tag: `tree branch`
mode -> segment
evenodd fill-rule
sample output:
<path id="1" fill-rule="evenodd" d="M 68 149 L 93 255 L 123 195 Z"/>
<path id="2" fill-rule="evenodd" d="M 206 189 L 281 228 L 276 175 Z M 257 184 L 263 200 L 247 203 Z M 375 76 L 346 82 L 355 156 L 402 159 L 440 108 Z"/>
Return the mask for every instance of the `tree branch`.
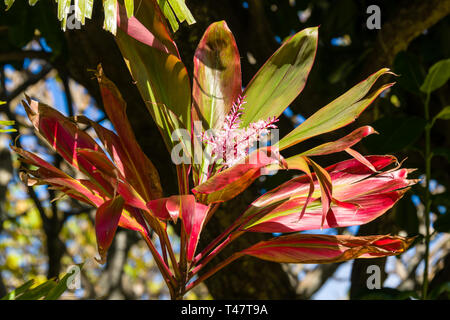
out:
<path id="1" fill-rule="evenodd" d="M 395 57 L 401 51 L 406 50 L 410 43 L 427 29 L 431 27 L 449 14 L 450 14 L 450 0 L 417 0 L 413 1 L 405 1 L 405 6 L 401 6 L 400 10 L 395 14 L 391 16 L 395 17 L 384 23 L 378 33 L 376 42 L 373 46 L 374 49 L 366 61 L 368 62 L 367 67 L 372 71 L 380 67 L 392 65 Z"/>

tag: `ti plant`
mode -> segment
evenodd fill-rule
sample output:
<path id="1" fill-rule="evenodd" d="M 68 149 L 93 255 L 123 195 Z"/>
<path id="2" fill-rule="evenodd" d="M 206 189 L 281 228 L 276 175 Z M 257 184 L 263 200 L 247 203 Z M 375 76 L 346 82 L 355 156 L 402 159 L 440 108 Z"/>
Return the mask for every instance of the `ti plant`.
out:
<path id="1" fill-rule="evenodd" d="M 242 92 L 240 56 L 233 36 L 224 21 L 211 24 L 201 39 L 195 54 L 193 87 L 156 1 L 146 1 L 134 17 L 127 17 L 125 8 L 119 6 L 116 40 L 139 90 L 158 127 L 177 168 L 179 191 L 177 195 L 164 195 L 158 173 L 138 144 L 126 115 L 126 104 L 115 85 L 107 78 L 99 65 L 97 76 L 106 113 L 114 127 L 114 132 L 83 116 L 68 118 L 51 107 L 27 97 L 24 103 L 27 114 L 39 135 L 72 166 L 83 174 L 83 178 L 75 179 L 34 154 L 13 146 L 23 162 L 22 178 L 29 185 L 42 184 L 49 185 L 67 195 L 97 208 L 95 225 L 100 261 L 103 263 L 118 226 L 139 232 L 145 240 L 168 286 L 172 299 L 182 299 L 185 293 L 236 259 L 247 256 L 283 263 L 332 263 L 358 258 L 373 258 L 401 254 L 414 239 L 388 235 L 357 236 L 339 235 L 318 235 L 298 233 L 305 230 L 361 225 L 373 220 L 391 208 L 416 181 L 406 178 L 412 170 L 400 168 L 395 157 L 387 155 L 362 156 L 351 147 L 375 131 L 369 126 L 361 127 L 338 140 L 326 143 L 284 159 L 280 152 L 305 140 L 345 126 L 354 121 L 372 101 L 392 84 L 383 85 L 371 90 L 381 76 L 391 72 L 382 68 L 318 111 L 279 141 L 253 149 L 249 142 L 257 142 L 274 130 L 278 117 L 302 91 L 314 61 L 318 40 L 318 28 L 308 28 L 294 35 L 282 45 L 262 67 Z M 220 204 L 236 197 L 262 175 L 277 170 L 293 170 L 303 174 L 289 180 L 259 197 L 219 236 L 200 251 L 197 247 L 201 233 Z M 238 251 L 205 272 L 200 272 L 223 248 L 247 232 L 288 233 Z M 348 152 L 351 159 L 323 168 L 312 158 L 342 151 Z M 181 223 L 180 251 L 175 253 L 167 233 L 167 225 Z M 94 128 L 101 144 L 81 129 L 86 124 Z M 154 238 L 161 242 L 158 250 Z"/>

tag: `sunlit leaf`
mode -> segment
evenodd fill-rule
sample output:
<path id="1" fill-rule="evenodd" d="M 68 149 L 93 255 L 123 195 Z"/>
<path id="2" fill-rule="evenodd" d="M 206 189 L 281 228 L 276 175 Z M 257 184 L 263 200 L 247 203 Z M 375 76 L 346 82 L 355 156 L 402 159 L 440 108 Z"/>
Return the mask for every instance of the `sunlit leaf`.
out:
<path id="1" fill-rule="evenodd" d="M 310 183 L 309 177 L 304 175 L 293 179 L 266 193 L 251 204 L 244 214 L 247 219 L 242 228 L 250 231 L 269 232 L 289 232 L 323 228 L 330 228 L 364 224 L 380 216 L 393 206 L 404 194 L 411 185 L 418 181 L 407 179 L 408 169 L 399 169 L 389 172 L 381 172 L 374 176 L 372 170 L 355 159 L 338 163 L 326 168 L 333 185 L 333 192 L 325 222 L 323 218 L 324 212 L 321 202 L 322 192 L 318 191 L 320 184 L 315 173 L 313 177 L 314 187 L 312 197 L 312 201 L 308 204 L 304 214 L 300 218 L 300 213 L 304 207 L 306 201 L 309 197 Z M 395 158 L 384 156 L 370 156 L 366 159 L 379 171 L 393 162 Z"/>
<path id="2" fill-rule="evenodd" d="M 105 18 L 103 26 L 105 30 L 109 31 L 113 34 L 116 35 L 117 25 L 117 0 L 103 0 L 103 5 Z"/>
<path id="3" fill-rule="evenodd" d="M 328 132 L 332 131 L 347 125 L 355 120 L 372 102 L 376 97 L 393 84 L 386 84 L 367 96 L 366 95 L 380 76 L 384 74 L 389 73 L 389 69 L 384 68 L 375 73 L 368 78 L 351 89 L 318 111 L 306 120 L 287 135 L 280 140 L 279 145 L 280 150 L 282 150 L 312 137 Z"/>
<path id="4" fill-rule="evenodd" d="M 95 227 L 97 240 L 98 250 L 100 257 L 99 262 L 103 264 L 106 262 L 106 254 L 113 240 L 119 221 L 122 211 L 124 207 L 124 199 L 120 196 L 119 196 L 107 201 L 97 209 L 95 220 Z"/>
<path id="5" fill-rule="evenodd" d="M 271 117 L 278 117 L 300 93 L 304 88 L 308 76 L 313 64 L 317 48 L 318 36 L 318 27 L 304 29 L 297 33 L 284 43 L 260 69 L 247 86 L 243 94 L 247 102 L 247 106 L 245 112 L 242 116 L 241 126 L 246 127 L 251 123 L 260 120 L 265 120 Z"/>
<path id="6" fill-rule="evenodd" d="M 134 0 L 124 0 L 126 9 L 127 17 L 130 18 L 134 15 Z"/>
<path id="7" fill-rule="evenodd" d="M 179 28 L 178 20 L 177 19 L 168 1 L 166 0 L 157 0 L 158 4 L 167 20 L 168 20 L 173 32 L 176 32 Z"/>
<path id="8" fill-rule="evenodd" d="M 190 25 L 196 22 L 190 11 L 187 7 L 185 3 L 185 0 L 168 0 L 175 14 L 180 22 L 186 21 L 189 25 Z"/>
<path id="9" fill-rule="evenodd" d="M 207 204 L 227 201 L 235 197 L 251 185 L 257 178 L 261 176 L 261 169 L 277 160 L 273 157 L 268 155 L 268 152 L 264 150 L 257 150 L 252 153 L 241 162 L 213 176 L 205 182 L 194 188 L 192 191 L 200 202 Z"/>
<path id="10" fill-rule="evenodd" d="M 328 142 L 301 153 L 302 156 L 312 156 L 325 155 L 337 152 L 343 151 L 346 149 L 351 147 L 360 141 L 365 137 L 377 132 L 373 128 L 369 126 L 365 126 L 355 130 L 351 133 L 344 137 L 338 140 L 332 142 Z"/>
<path id="11" fill-rule="evenodd" d="M 168 32 L 159 7 L 152 1 L 141 2 L 140 8 L 132 19 L 136 19 L 149 31 L 147 35 L 152 34 L 168 51 L 161 50 L 161 47 L 150 47 L 140 40 L 136 40 L 130 30 L 127 29 L 127 23 L 126 14 L 124 20 L 124 8 L 119 6 L 120 27 L 117 33 L 116 40 L 140 92 L 153 117 L 156 118 L 160 105 L 164 105 L 176 115 L 186 129 L 190 131 L 191 121 L 190 117 L 191 95 L 190 83 L 186 69 L 179 56 L 176 46 Z M 166 142 L 170 141 L 171 132 L 163 132 L 163 136 Z"/>
<path id="12" fill-rule="evenodd" d="M 450 106 L 446 106 L 434 117 L 433 122 L 433 124 L 436 120 L 440 119 L 445 120 L 450 120 Z"/>
<path id="13" fill-rule="evenodd" d="M 396 255 L 405 252 L 414 239 L 395 236 L 370 236 L 358 237 L 342 235 L 335 236 L 331 235 L 294 234 L 275 238 L 271 240 L 261 242 L 241 252 L 244 254 L 252 256 L 265 260 L 283 263 L 336 263 L 358 258 L 375 258 Z"/>
<path id="14" fill-rule="evenodd" d="M 15 1 L 16 0 L 4 0 L 6 6 L 6 10 L 9 10 Z"/>
<path id="15" fill-rule="evenodd" d="M 445 59 L 447 60 L 442 60 L 436 63 L 430 68 L 428 73 L 424 81 L 424 82 L 420 88 L 421 91 L 425 93 L 430 93 L 438 89 L 444 85 L 448 81 L 450 77 L 450 59 Z"/>
<path id="16" fill-rule="evenodd" d="M 23 293 L 27 291 L 34 283 L 34 279 L 31 279 L 19 287 L 13 290 L 1 298 L 0 300 L 14 300 Z"/>
<path id="17" fill-rule="evenodd" d="M 194 69 L 192 121 L 201 120 L 205 130 L 212 128 L 220 128 L 226 116 L 241 92 L 241 75 L 240 56 L 234 38 L 225 21 L 222 21 L 211 24 L 204 34 L 196 50 L 194 57 Z"/>

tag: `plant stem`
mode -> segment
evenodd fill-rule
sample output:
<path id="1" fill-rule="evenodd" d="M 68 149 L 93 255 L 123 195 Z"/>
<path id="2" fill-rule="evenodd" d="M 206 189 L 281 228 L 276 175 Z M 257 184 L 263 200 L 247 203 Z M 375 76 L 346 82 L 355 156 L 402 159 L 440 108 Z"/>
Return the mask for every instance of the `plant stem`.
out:
<path id="1" fill-rule="evenodd" d="M 185 221 L 181 220 L 181 224 L 180 245 L 180 265 L 179 263 L 181 274 L 181 285 L 183 292 L 185 286 L 187 282 L 187 267 L 188 269 L 186 255 L 187 254 L 186 250 L 187 240 L 187 236 L 185 230 L 184 222 Z"/>
<path id="2" fill-rule="evenodd" d="M 424 272 L 423 277 L 422 298 L 424 301 L 427 297 L 428 285 L 429 261 L 430 232 L 430 221 L 431 199 L 430 187 L 431 171 L 431 133 L 430 135 L 431 127 L 430 116 L 429 111 L 430 93 L 428 93 L 426 98 L 425 105 L 425 118 L 427 123 L 425 129 L 425 159 L 426 181 L 425 204 L 425 227 L 426 231 L 425 238 Z"/>
<path id="3" fill-rule="evenodd" d="M 179 286 L 177 295 L 176 300 L 182 300 L 184 295 L 187 278 L 187 263 L 186 254 L 187 236 L 185 228 L 183 219 L 181 219 L 180 242 L 180 251 L 179 270 L 180 274 L 179 279 Z M 185 164 L 181 164 L 176 166 L 178 179 L 178 186 L 180 195 L 189 195 L 189 169 L 187 169 Z"/>
<path id="4" fill-rule="evenodd" d="M 204 258 L 189 274 L 189 278 L 187 279 L 190 279 L 196 274 L 210 261 L 220 252 L 234 240 L 244 233 L 243 231 L 238 231 L 238 232 L 230 234 L 225 240 L 212 251 L 211 251 L 209 255 Z"/>
<path id="5" fill-rule="evenodd" d="M 174 294 L 174 289 L 177 285 L 177 284 L 173 275 L 168 267 L 164 262 L 162 258 L 154 246 L 151 239 L 149 238 L 149 234 L 142 232 L 142 235 L 153 256 L 156 263 L 167 285 L 172 297 Z"/>
<path id="6" fill-rule="evenodd" d="M 223 232 L 205 247 L 200 253 L 196 255 L 192 262 L 192 265 L 195 265 L 202 259 L 217 245 L 237 227 L 237 223 L 234 223 L 231 225 Z"/>
<path id="7" fill-rule="evenodd" d="M 178 183 L 179 193 L 180 195 L 184 195 L 189 194 L 189 180 L 188 169 L 187 169 L 185 164 L 181 164 L 176 166 L 177 171 Z"/>
<path id="8" fill-rule="evenodd" d="M 196 280 L 188 285 L 185 289 L 185 293 L 197 286 L 200 283 L 204 281 L 217 272 L 235 260 L 239 258 L 244 255 L 240 252 L 237 252 L 232 255 L 226 259 L 201 276 Z"/>
<path id="9" fill-rule="evenodd" d="M 181 275 L 177 260 L 175 255 L 170 241 L 166 230 L 164 228 L 160 228 L 162 229 L 161 233 L 163 238 L 162 237 L 164 243 L 167 248 L 173 269 L 174 269 L 175 275 L 178 280 L 181 280 Z"/>

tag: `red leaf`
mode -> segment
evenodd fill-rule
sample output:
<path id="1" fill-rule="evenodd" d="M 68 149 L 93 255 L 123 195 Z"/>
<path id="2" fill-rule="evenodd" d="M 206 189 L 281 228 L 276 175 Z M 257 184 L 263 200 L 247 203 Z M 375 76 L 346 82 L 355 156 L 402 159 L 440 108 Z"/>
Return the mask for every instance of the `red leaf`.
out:
<path id="1" fill-rule="evenodd" d="M 95 167 L 83 157 L 78 155 L 76 151 L 78 148 L 95 150 L 101 152 L 100 146 L 86 133 L 82 130 L 72 121 L 56 110 L 44 104 L 34 101 L 27 97 L 27 101 L 23 103 L 28 116 L 36 129 L 39 133 L 52 147 L 59 154 L 70 164 L 93 179 L 97 183 L 110 195 L 112 191 L 110 184 L 98 173 L 96 173 Z"/>
<path id="2" fill-rule="evenodd" d="M 372 134 L 377 133 L 372 127 L 368 126 L 364 126 L 355 130 L 346 136 L 336 141 L 325 143 L 300 154 L 303 156 L 314 156 L 331 154 L 337 152 L 343 151 L 351 147 L 360 141 L 365 137 Z"/>
<path id="3" fill-rule="evenodd" d="M 147 207 L 153 215 L 162 220 L 166 220 L 171 219 L 176 223 L 177 219 L 182 217 L 184 211 L 189 209 L 191 201 L 195 201 L 194 195 L 175 195 L 170 197 L 153 200 L 147 203 Z"/>
<path id="4" fill-rule="evenodd" d="M 118 9 L 119 13 L 117 16 L 117 25 L 126 33 L 135 39 L 153 48 L 155 48 L 165 53 L 169 53 L 169 49 L 151 32 L 137 19 L 133 15 L 133 17 L 128 18 L 125 8 L 119 4 Z"/>
<path id="5" fill-rule="evenodd" d="M 261 169 L 276 161 L 275 157 L 269 156 L 267 151 L 260 149 L 255 151 L 248 156 L 241 162 L 215 175 L 202 184 L 191 190 L 200 202 L 207 204 L 226 201 L 232 199 L 243 191 L 252 184 L 254 180 L 261 176 Z"/>
<path id="6" fill-rule="evenodd" d="M 189 207 L 185 210 L 183 210 L 183 224 L 186 232 L 188 236 L 187 239 L 187 252 L 186 256 L 188 261 L 192 261 L 194 257 L 196 249 L 203 226 L 208 212 L 209 207 L 200 203 L 194 201 L 189 203 Z"/>
<path id="7" fill-rule="evenodd" d="M 308 182 L 309 181 L 308 176 L 302 174 L 302 176 L 294 178 L 282 184 L 278 187 L 269 191 L 252 203 L 256 207 L 262 207 L 297 195 L 306 195 L 306 193 L 309 189 Z M 349 184 L 365 178 L 371 175 L 373 173 L 367 167 L 356 160 L 352 159 L 335 164 L 324 169 L 331 174 L 332 181 L 339 178 L 343 179 L 345 176 L 352 179 Z M 374 167 L 378 170 L 382 169 L 396 161 L 395 157 L 389 156 L 367 156 L 366 159 L 371 162 Z M 286 159 L 289 168 L 296 168 L 289 164 L 294 157 Z M 315 178 L 315 187 L 319 187 L 317 179 Z M 312 177 L 316 177 L 314 173 Z"/>
<path id="8" fill-rule="evenodd" d="M 201 231 L 207 215 L 209 207 L 205 205 L 196 202 L 194 195 L 176 195 L 169 197 L 150 201 L 147 205 L 153 215 L 163 220 L 173 219 L 175 222 L 177 218 L 181 218 L 184 229 L 187 235 L 187 240 L 186 247 L 187 245 L 186 256 L 188 261 L 192 261 L 197 246 Z"/>
<path id="9" fill-rule="evenodd" d="M 333 196 L 326 219 L 323 221 L 323 210 L 320 199 L 321 194 L 314 192 L 312 202 L 308 204 L 305 213 L 299 221 L 298 216 L 305 204 L 309 187 L 309 180 L 307 176 L 303 176 L 290 180 L 279 187 L 265 194 L 255 201 L 243 215 L 249 219 L 242 228 L 249 231 L 268 232 L 290 232 L 314 229 L 340 227 L 363 224 L 373 220 L 384 213 L 395 204 L 416 180 L 407 180 L 408 169 L 397 169 L 373 175 L 371 170 L 357 160 L 353 159 L 341 162 L 326 169 L 333 182 Z M 371 156 L 366 158 L 378 171 L 393 161 L 393 157 Z M 314 181 L 315 189 L 320 184 L 315 174 Z"/>
<path id="10" fill-rule="evenodd" d="M 347 227 L 345 226 L 363 225 L 375 219 L 383 214 L 393 206 L 404 194 L 407 190 L 401 190 L 363 196 L 348 200 L 352 203 L 333 202 L 330 207 L 330 210 L 324 222 L 322 218 L 323 214 L 321 204 L 318 200 L 311 202 L 300 220 L 298 216 L 305 203 L 305 198 L 295 198 L 284 202 L 276 206 L 272 206 L 266 214 L 262 215 L 248 223 L 245 228 L 247 231 L 260 232 L 279 232 L 284 233 L 324 228 Z"/>
<path id="11" fill-rule="evenodd" d="M 153 199 L 162 197 L 162 190 L 158 173 L 152 162 L 148 158 L 139 146 L 127 117 L 126 110 L 126 104 L 117 88 L 104 74 L 99 64 L 97 76 L 100 87 L 105 110 L 117 133 L 120 141 L 118 145 L 116 139 L 108 131 L 96 129 L 102 133 L 103 139 L 107 140 L 107 144 L 115 146 L 116 156 L 119 157 L 127 180 L 145 200 L 147 202 Z"/>
<path id="12" fill-rule="evenodd" d="M 98 208 L 96 213 L 95 222 L 95 227 L 97 240 L 98 250 L 100 257 L 99 262 L 103 264 L 106 262 L 106 254 L 113 240 L 124 206 L 124 201 L 122 197 L 119 196 L 107 201 Z"/>
<path id="13" fill-rule="evenodd" d="M 343 235 L 323 235 L 296 234 L 292 235 L 284 236 L 261 242 L 241 252 L 244 254 L 249 255 L 265 260 L 283 263 L 332 263 L 345 261 L 358 258 L 372 258 L 396 255 L 400 254 L 406 251 L 414 239 L 395 236 L 370 236 L 358 237 Z"/>
<path id="14" fill-rule="evenodd" d="M 306 158 L 308 159 L 308 163 L 312 166 L 317 178 L 319 182 L 321 193 L 322 214 L 321 229 L 328 214 L 332 214 L 332 210 L 330 206 L 332 199 L 332 187 L 333 187 L 332 183 L 331 178 L 327 171 L 318 165 L 310 159 Z"/>
<path id="15" fill-rule="evenodd" d="M 118 224 L 120 227 L 139 232 L 148 235 L 147 230 L 146 223 L 141 215 L 136 208 L 128 206 L 125 206 L 121 216 L 120 217 L 119 224 Z"/>
<path id="16" fill-rule="evenodd" d="M 376 170 L 374 166 L 362 155 L 356 151 L 350 148 L 348 148 L 344 150 L 353 157 L 360 162 L 365 165 L 374 172 L 376 172 Z"/>

